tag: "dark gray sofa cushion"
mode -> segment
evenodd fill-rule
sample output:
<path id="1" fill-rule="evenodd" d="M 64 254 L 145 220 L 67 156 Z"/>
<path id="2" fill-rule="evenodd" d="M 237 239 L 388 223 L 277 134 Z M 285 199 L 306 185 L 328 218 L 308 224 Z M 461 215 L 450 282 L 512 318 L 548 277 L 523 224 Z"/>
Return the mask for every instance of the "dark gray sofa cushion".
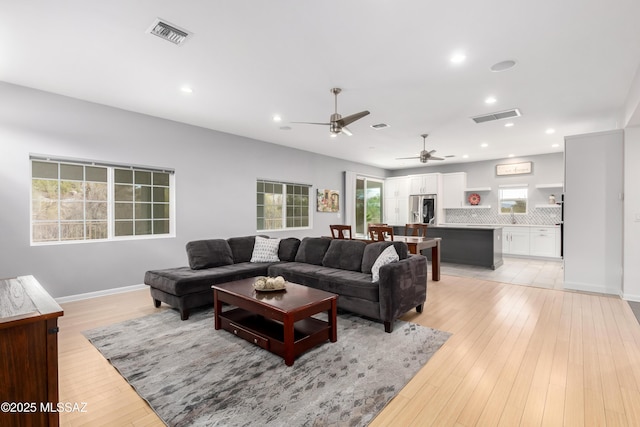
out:
<path id="1" fill-rule="evenodd" d="M 216 268 L 207 269 L 193 270 L 187 267 L 182 267 L 159 270 L 152 270 L 145 273 L 144 283 L 167 293 L 178 296 L 190 294 L 206 290 L 211 290 L 211 286 L 215 284 L 238 280 L 256 276 L 267 275 L 268 269 L 270 263 L 247 263 L 242 263 L 220 266 Z"/>
<path id="2" fill-rule="evenodd" d="M 255 236 L 245 236 L 243 237 L 234 237 L 227 239 L 229 245 L 232 253 L 234 263 L 249 262 L 251 259 L 255 243 Z"/>
<path id="3" fill-rule="evenodd" d="M 316 272 L 319 279 L 318 288 L 325 291 L 335 293 L 341 296 L 347 296 L 374 302 L 378 302 L 380 292 L 379 287 L 379 283 L 372 283 L 371 275 L 359 272 L 328 268 L 324 268 Z"/>
<path id="4" fill-rule="evenodd" d="M 352 271 L 361 272 L 362 259 L 364 251 L 367 244 L 363 241 L 335 239 L 330 242 L 329 247 L 326 252 L 322 262 L 322 266 Z"/>
<path id="5" fill-rule="evenodd" d="M 268 269 L 268 276 L 283 276 L 288 281 L 316 288 L 318 287 L 319 278 L 316 273 L 322 267 L 317 265 L 298 262 L 281 262 L 270 265 Z"/>
<path id="6" fill-rule="evenodd" d="M 362 261 L 362 273 L 371 274 L 373 265 L 379 256 L 388 246 L 393 245 L 395 248 L 400 260 L 408 258 L 408 247 L 406 243 L 402 242 L 377 242 L 368 244 L 364 250 L 364 253 Z"/>
<path id="7" fill-rule="evenodd" d="M 227 241 L 223 239 L 211 239 L 207 240 L 192 241 L 187 243 L 186 248 L 190 268 L 196 270 L 233 264 L 234 262 L 232 251 Z"/>
<path id="8" fill-rule="evenodd" d="M 296 262 L 285 262 L 271 265 L 268 270 L 269 276 L 274 276 L 281 275 L 288 281 L 338 294 L 342 297 L 344 295 L 376 302 L 379 300 L 379 284 L 371 282 L 371 274 L 344 270 Z"/>
<path id="9" fill-rule="evenodd" d="M 326 252 L 332 240 L 332 239 L 317 237 L 305 237 L 302 241 L 296 255 L 295 260 L 297 262 L 301 262 L 320 266 L 321 265 Z"/>
<path id="10" fill-rule="evenodd" d="M 297 238 L 292 237 L 290 238 L 285 238 L 281 239 L 279 248 L 278 252 L 278 256 L 281 261 L 294 261 L 300 245 L 301 241 Z"/>

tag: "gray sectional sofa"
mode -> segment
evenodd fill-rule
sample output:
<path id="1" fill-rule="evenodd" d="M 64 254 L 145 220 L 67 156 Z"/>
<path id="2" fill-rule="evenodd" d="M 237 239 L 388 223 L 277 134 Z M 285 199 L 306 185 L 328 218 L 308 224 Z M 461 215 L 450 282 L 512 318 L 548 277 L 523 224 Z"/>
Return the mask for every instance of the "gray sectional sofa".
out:
<path id="1" fill-rule="evenodd" d="M 338 307 L 351 312 L 382 321 L 386 332 L 393 331 L 393 321 L 414 307 L 420 313 L 426 300 L 427 280 L 427 262 L 425 257 L 409 255 L 406 244 L 402 242 L 385 242 L 367 243 L 360 241 L 307 237 L 301 241 L 296 238 L 281 239 L 278 248 L 278 262 L 251 262 L 255 240 L 255 236 L 240 237 L 194 241 L 187 244 L 189 267 L 183 267 L 146 271 L 144 282 L 150 286 L 151 295 L 157 308 L 163 302 L 180 310 L 182 320 L 188 319 L 189 309 L 213 303 L 212 285 L 257 276 L 282 276 L 288 281 L 338 294 Z M 400 260 L 379 267 L 379 281 L 372 281 L 372 267 L 382 252 L 391 244 L 395 247 Z"/>

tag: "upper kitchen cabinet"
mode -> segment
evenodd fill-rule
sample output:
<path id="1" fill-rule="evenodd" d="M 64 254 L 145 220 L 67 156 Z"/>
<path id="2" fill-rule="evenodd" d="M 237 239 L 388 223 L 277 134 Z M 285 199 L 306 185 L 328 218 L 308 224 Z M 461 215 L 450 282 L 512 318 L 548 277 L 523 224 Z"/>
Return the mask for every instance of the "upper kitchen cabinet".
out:
<path id="1" fill-rule="evenodd" d="M 404 198 L 408 197 L 409 193 L 409 181 L 410 181 L 408 177 L 393 177 L 385 179 L 384 198 Z"/>
<path id="2" fill-rule="evenodd" d="M 442 192 L 442 204 L 444 209 L 451 209 L 460 208 L 465 205 L 465 192 L 467 181 L 467 174 L 463 171 L 458 173 L 452 173 L 442 174 L 443 191 Z"/>
<path id="3" fill-rule="evenodd" d="M 430 174 L 415 175 L 410 176 L 410 195 L 425 194 L 439 194 L 439 185 L 440 173 L 434 173 Z"/>

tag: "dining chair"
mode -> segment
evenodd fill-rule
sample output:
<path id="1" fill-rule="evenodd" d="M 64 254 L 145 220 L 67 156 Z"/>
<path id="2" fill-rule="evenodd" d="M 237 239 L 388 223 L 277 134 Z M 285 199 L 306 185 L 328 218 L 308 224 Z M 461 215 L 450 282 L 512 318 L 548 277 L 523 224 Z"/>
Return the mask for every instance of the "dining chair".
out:
<path id="1" fill-rule="evenodd" d="M 427 231 L 427 224 L 421 223 L 410 223 L 405 225 L 405 235 L 409 236 L 426 237 Z"/>
<path id="2" fill-rule="evenodd" d="M 352 229 L 350 225 L 330 225 L 331 234 L 334 239 L 345 239 L 350 240 L 353 238 L 352 233 Z"/>
<path id="3" fill-rule="evenodd" d="M 368 228 L 370 240 L 377 241 L 385 241 L 388 237 L 392 242 L 394 239 L 393 228 L 390 226 L 371 226 Z"/>

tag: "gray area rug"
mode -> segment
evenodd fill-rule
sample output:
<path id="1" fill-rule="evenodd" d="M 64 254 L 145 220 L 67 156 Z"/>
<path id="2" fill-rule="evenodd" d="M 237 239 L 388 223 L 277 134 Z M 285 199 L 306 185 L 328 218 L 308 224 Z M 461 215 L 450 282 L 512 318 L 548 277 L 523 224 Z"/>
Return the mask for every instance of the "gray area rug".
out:
<path id="1" fill-rule="evenodd" d="M 640 323 L 640 302 L 628 301 L 627 301 L 632 310 L 632 311 L 634 314 L 639 323 Z"/>
<path id="2" fill-rule="evenodd" d="M 194 312 L 187 321 L 181 321 L 175 311 L 171 310 L 89 331 L 82 332 L 147 402 L 168 426 L 317 426 L 334 425 L 357 426 L 367 425 L 404 386 L 445 342 L 451 334 L 397 320 L 392 334 L 385 333 L 382 325 L 348 314 L 340 314 L 338 318 L 338 342 L 323 344 L 299 356 L 292 367 L 286 367 L 283 359 L 253 345 L 225 331 L 214 329 L 212 309 Z"/>

